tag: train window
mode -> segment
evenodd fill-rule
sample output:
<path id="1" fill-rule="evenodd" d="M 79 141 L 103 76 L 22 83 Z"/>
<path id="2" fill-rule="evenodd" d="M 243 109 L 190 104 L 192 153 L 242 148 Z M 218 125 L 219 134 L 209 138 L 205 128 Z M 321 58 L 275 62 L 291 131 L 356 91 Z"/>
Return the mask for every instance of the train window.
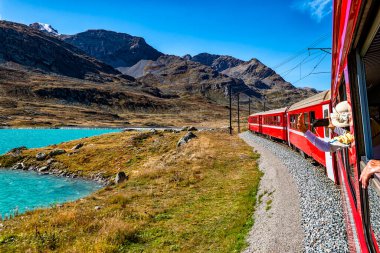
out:
<path id="1" fill-rule="evenodd" d="M 309 129 L 310 129 L 310 128 L 309 113 L 305 112 L 304 115 L 304 119 L 306 128 Z"/>
<path id="2" fill-rule="evenodd" d="M 312 111 L 310 113 L 310 124 L 312 124 L 316 118 L 315 117 L 315 113 L 316 112 Z M 310 130 L 314 133 L 316 133 L 316 131 L 314 127 Z"/>
<path id="3" fill-rule="evenodd" d="M 329 137 L 330 136 L 329 129 L 328 127 L 324 127 L 324 131 L 325 137 Z M 328 118 L 329 116 L 329 110 L 327 109 L 326 108 L 323 112 L 323 118 Z"/>
<path id="4" fill-rule="evenodd" d="M 290 115 L 290 128 L 292 129 L 296 129 L 296 116 L 294 115 Z"/>

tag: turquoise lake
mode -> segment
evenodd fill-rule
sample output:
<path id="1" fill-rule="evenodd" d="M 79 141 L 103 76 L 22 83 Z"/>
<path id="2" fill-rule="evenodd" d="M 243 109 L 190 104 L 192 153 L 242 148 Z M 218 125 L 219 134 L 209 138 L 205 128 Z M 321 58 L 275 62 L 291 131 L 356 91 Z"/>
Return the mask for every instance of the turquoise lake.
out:
<path id="1" fill-rule="evenodd" d="M 120 132 L 120 129 L 0 129 L 0 154 L 3 154 L 13 148 L 24 146 L 28 148 L 37 148 L 68 141 L 72 140 L 114 132 Z"/>
<path id="2" fill-rule="evenodd" d="M 0 214 L 4 217 L 14 213 L 16 209 L 21 213 L 30 210 L 42 207 L 48 207 L 54 204 L 75 200 L 83 197 L 101 188 L 101 186 L 93 182 L 78 179 L 74 179 L 45 175 L 39 175 L 35 172 L 26 171 L 4 170 L 0 170 Z"/>
<path id="3" fill-rule="evenodd" d="M 75 200 L 83 197 L 99 189 L 100 185 L 86 180 L 66 178 L 47 175 L 38 175 L 37 173 L 29 171 L 16 171 L 0 169 L 0 213 L 2 217 L 12 215 L 16 210 L 20 213 L 33 209 L 43 207 L 48 207 L 55 204 Z M 0 129 L 0 154 L 3 154 L 13 148 L 23 146 L 30 148 L 42 147 L 72 140 L 114 132 L 120 132 L 120 129 Z"/>

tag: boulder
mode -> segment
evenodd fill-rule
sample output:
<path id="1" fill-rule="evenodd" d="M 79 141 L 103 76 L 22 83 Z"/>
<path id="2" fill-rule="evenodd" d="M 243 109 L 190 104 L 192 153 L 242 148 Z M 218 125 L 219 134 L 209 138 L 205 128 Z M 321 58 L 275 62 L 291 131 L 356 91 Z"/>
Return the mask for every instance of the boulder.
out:
<path id="1" fill-rule="evenodd" d="M 49 154 L 49 156 L 53 156 L 60 155 L 66 153 L 66 151 L 62 149 L 56 149 L 52 150 Z"/>
<path id="2" fill-rule="evenodd" d="M 118 184 L 119 184 L 129 179 L 129 176 L 124 173 L 126 172 L 118 172 L 116 175 L 115 179 L 115 183 Z"/>
<path id="3" fill-rule="evenodd" d="M 39 168 L 38 167 L 38 172 L 44 172 L 48 170 L 50 168 L 48 166 L 44 166 Z"/>
<path id="4" fill-rule="evenodd" d="M 37 161 L 41 161 L 46 159 L 45 158 L 47 157 L 47 154 L 42 152 L 38 152 L 40 153 L 37 153 L 36 157 Z"/>
<path id="5" fill-rule="evenodd" d="M 177 143 L 177 147 L 179 147 L 187 143 L 192 139 L 197 137 L 194 133 L 190 132 L 187 133 L 187 134 L 180 139 Z"/>
<path id="6" fill-rule="evenodd" d="M 196 127 L 192 126 L 191 125 L 188 129 L 188 131 L 198 131 L 198 129 Z"/>
<path id="7" fill-rule="evenodd" d="M 73 150 L 77 150 L 81 148 L 81 146 L 82 148 L 84 144 L 82 143 L 80 143 L 76 145 L 71 149 Z"/>
<path id="8" fill-rule="evenodd" d="M 14 170 L 25 170 L 26 169 L 26 165 L 25 167 L 24 163 L 18 163 L 14 165 L 14 167 L 13 165 L 11 169 Z"/>

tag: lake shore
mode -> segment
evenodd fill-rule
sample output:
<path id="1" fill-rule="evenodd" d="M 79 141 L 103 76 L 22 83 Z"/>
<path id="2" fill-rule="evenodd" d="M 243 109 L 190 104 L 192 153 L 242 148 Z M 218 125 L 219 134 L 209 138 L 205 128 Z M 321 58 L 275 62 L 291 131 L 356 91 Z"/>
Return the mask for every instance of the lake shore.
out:
<path id="1" fill-rule="evenodd" d="M 11 158 L 18 157 L 12 165 L 23 162 L 25 166 L 43 167 L 49 159 L 54 159 L 46 173 L 57 168 L 86 179 L 97 174 L 111 182 L 119 172 L 124 172 L 127 176 L 121 184 L 110 184 L 94 194 L 79 200 L 50 208 L 31 211 L 1 223 L 0 251 L 53 251 L 61 252 L 73 250 L 80 252 L 102 252 L 124 250 L 131 252 L 144 250 L 150 252 L 158 248 L 165 252 L 175 249 L 179 251 L 210 251 L 229 252 L 242 249 L 246 244 L 244 238 L 253 222 L 252 217 L 260 175 L 257 165 L 257 155 L 251 149 L 235 136 L 231 136 L 225 131 L 208 131 L 194 132 L 197 137 L 178 147 L 177 142 L 187 132 L 154 131 L 148 132 L 130 131 L 91 137 L 42 148 L 16 151 L 19 155 L 0 156 L 0 163 L 11 162 Z M 63 150 L 66 152 L 42 159 L 37 161 L 37 154 L 42 153 L 48 154 L 55 150 Z M 73 148 L 82 143 L 81 148 Z"/>

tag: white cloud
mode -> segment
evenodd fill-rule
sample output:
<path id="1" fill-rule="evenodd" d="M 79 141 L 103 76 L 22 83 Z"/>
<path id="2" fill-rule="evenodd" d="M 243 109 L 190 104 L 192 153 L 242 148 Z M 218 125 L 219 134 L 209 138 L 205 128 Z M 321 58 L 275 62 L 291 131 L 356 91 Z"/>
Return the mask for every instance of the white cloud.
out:
<path id="1" fill-rule="evenodd" d="M 317 21 L 320 22 L 324 17 L 332 12 L 332 0 L 304 0 L 301 2 L 297 2 L 295 5 L 296 8 L 305 11 L 309 12 L 312 18 L 313 18 Z"/>

